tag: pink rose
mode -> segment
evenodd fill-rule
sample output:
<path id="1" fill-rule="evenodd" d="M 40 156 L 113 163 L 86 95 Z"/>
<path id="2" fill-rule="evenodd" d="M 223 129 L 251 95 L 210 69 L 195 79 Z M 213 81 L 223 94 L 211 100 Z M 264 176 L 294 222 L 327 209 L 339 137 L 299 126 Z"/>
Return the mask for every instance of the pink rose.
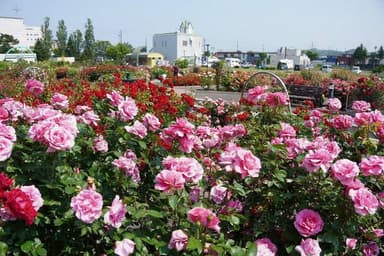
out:
<path id="1" fill-rule="evenodd" d="M 72 148 L 74 146 L 75 142 L 75 138 L 73 134 L 69 131 L 63 127 L 58 125 L 54 125 L 43 134 L 44 138 L 47 143 L 49 147 L 47 152 L 53 152 L 57 150 L 68 150 Z"/>
<path id="2" fill-rule="evenodd" d="M 348 193 L 349 197 L 352 199 L 356 213 L 363 216 L 368 214 L 372 215 L 375 214 L 379 206 L 379 203 L 375 195 L 365 187 L 361 187 L 363 188 L 355 189 L 350 189 Z"/>
<path id="3" fill-rule="evenodd" d="M 354 101 L 352 104 L 352 109 L 358 112 L 364 112 L 371 111 L 371 104 L 368 102 L 361 100 L 359 101 Z"/>
<path id="4" fill-rule="evenodd" d="M 44 89 L 44 85 L 39 81 L 34 79 L 28 79 L 25 86 L 27 91 L 28 91 L 34 95 L 37 96 L 43 93 Z"/>
<path id="5" fill-rule="evenodd" d="M 132 98 L 127 97 L 127 98 L 118 105 L 118 111 L 119 116 L 122 121 L 129 121 L 131 120 L 136 116 L 138 112 L 138 108 L 135 102 Z"/>
<path id="6" fill-rule="evenodd" d="M 169 242 L 168 247 L 170 249 L 176 249 L 177 251 L 181 251 L 186 249 L 188 244 L 188 236 L 181 230 L 176 230 L 172 232 L 172 236 Z"/>
<path id="7" fill-rule="evenodd" d="M 92 110 L 88 110 L 77 117 L 78 122 L 82 123 L 96 127 L 98 126 L 98 122 L 100 121 L 100 117 Z"/>
<path id="8" fill-rule="evenodd" d="M 351 238 L 347 238 L 346 241 L 346 247 L 351 250 L 354 250 L 356 248 L 357 240 L 358 239 Z"/>
<path id="9" fill-rule="evenodd" d="M 295 250 L 300 253 L 300 256 L 320 256 L 322 250 L 321 249 L 319 245 L 318 241 L 311 238 L 307 238 L 307 239 L 301 241 L 301 244 L 295 247 Z"/>
<path id="10" fill-rule="evenodd" d="M 219 164 L 224 166 L 225 170 L 229 172 L 233 171 L 240 174 L 243 179 L 248 176 L 253 177 L 258 177 L 261 168 L 261 164 L 260 159 L 253 155 L 251 151 L 239 147 L 232 143 L 229 143 L 224 152 L 220 153 Z"/>
<path id="11" fill-rule="evenodd" d="M 320 168 L 323 172 L 327 172 L 327 171 L 330 165 L 330 161 L 332 161 L 332 157 L 328 150 L 324 149 L 320 149 L 315 151 L 310 151 L 305 157 L 301 166 L 305 168 L 308 172 L 317 172 Z"/>
<path id="12" fill-rule="evenodd" d="M 268 93 L 266 97 L 266 101 L 269 106 L 281 106 L 288 105 L 289 103 L 289 98 L 286 93 L 282 92 L 271 92 L 273 93 Z"/>
<path id="13" fill-rule="evenodd" d="M 116 195 L 109 209 L 104 216 L 104 223 L 110 225 L 115 228 L 119 228 L 122 224 L 122 221 L 124 221 L 126 212 L 127 212 L 126 207 L 123 203 L 119 196 L 120 195 Z"/>
<path id="14" fill-rule="evenodd" d="M 171 156 L 167 156 L 162 162 L 164 169 L 175 171 L 176 171 L 182 174 L 186 182 L 192 182 L 196 183 L 201 180 L 203 176 L 204 170 L 202 166 L 196 159 L 187 157 L 181 157 L 175 158 Z"/>
<path id="15" fill-rule="evenodd" d="M 67 96 L 56 92 L 52 97 L 51 102 L 51 104 L 55 107 L 59 109 L 66 108 L 68 107 L 69 103 L 68 98 Z"/>
<path id="16" fill-rule="evenodd" d="M 92 223 L 100 217 L 102 213 L 103 201 L 102 196 L 94 190 L 90 189 L 83 190 L 76 196 L 71 199 L 71 204 L 70 204 L 72 208 L 75 212 L 77 218 L 86 223 Z"/>
<path id="17" fill-rule="evenodd" d="M 266 88 L 262 86 L 256 86 L 248 90 L 247 97 L 248 101 L 255 103 L 260 100 L 262 99 L 265 94 L 266 90 Z"/>
<path id="18" fill-rule="evenodd" d="M 379 176 L 383 174 L 384 174 L 384 158 L 383 156 L 379 156 L 373 155 L 366 158 L 362 159 L 359 165 L 364 176 Z"/>
<path id="19" fill-rule="evenodd" d="M 347 159 L 343 159 L 336 161 L 331 167 L 331 169 L 333 177 L 340 181 L 342 184 L 347 186 L 352 182 L 353 182 L 354 178 L 358 176 L 359 172 L 359 168 L 357 164 Z"/>
<path id="20" fill-rule="evenodd" d="M 348 115 L 337 115 L 337 116 L 333 118 L 332 123 L 334 128 L 340 130 L 344 130 L 348 129 L 352 127 L 354 121 L 353 117 L 352 117 Z"/>
<path id="21" fill-rule="evenodd" d="M 217 186 L 213 186 L 210 191 L 210 196 L 213 201 L 217 204 L 223 203 L 222 202 L 227 194 L 227 188 L 221 185 L 215 185 Z"/>
<path id="22" fill-rule="evenodd" d="M 108 152 L 108 142 L 104 139 L 103 135 L 99 135 L 94 139 L 93 144 L 93 149 L 94 151 L 103 152 L 103 153 Z"/>
<path id="23" fill-rule="evenodd" d="M 110 100 L 112 105 L 114 106 L 118 106 L 124 99 L 124 97 L 120 95 L 117 91 L 112 91 L 111 93 L 106 95 L 109 100 Z"/>
<path id="24" fill-rule="evenodd" d="M 8 120 L 9 116 L 9 114 L 6 108 L 0 106 L 0 123 L 5 122 Z"/>
<path id="25" fill-rule="evenodd" d="M 341 109 L 342 105 L 341 101 L 337 98 L 330 98 L 328 101 L 328 107 L 330 111 L 335 112 Z"/>
<path id="26" fill-rule="evenodd" d="M 296 136 L 296 129 L 295 131 L 294 127 L 287 123 L 280 123 L 281 129 L 279 132 L 279 136 L 285 140 L 288 139 L 297 137 Z"/>
<path id="27" fill-rule="evenodd" d="M 363 254 L 365 256 L 378 256 L 380 253 L 380 249 L 376 242 L 370 242 L 369 243 L 363 244 L 362 248 Z"/>
<path id="28" fill-rule="evenodd" d="M 359 128 L 359 126 L 363 126 L 369 124 L 370 124 L 370 120 L 371 116 L 369 112 L 363 112 L 359 113 L 356 113 L 354 117 L 354 122 Z"/>
<path id="29" fill-rule="evenodd" d="M 262 239 L 257 239 L 255 242 L 257 246 L 257 252 L 256 256 L 272 256 L 276 255 L 277 251 L 277 248 L 275 244 L 273 244 L 269 238 L 260 238 Z"/>
<path id="30" fill-rule="evenodd" d="M 15 142 L 17 138 L 15 129 L 11 126 L 3 125 L 5 124 L 0 123 L 0 137 L 3 137 L 11 141 L 11 142 Z"/>
<path id="31" fill-rule="evenodd" d="M 207 148 L 212 148 L 218 146 L 221 142 L 220 134 L 218 129 L 216 128 L 211 127 L 207 126 L 198 126 L 196 130 L 196 136 L 198 136 L 199 137 L 201 141 L 203 146 Z"/>
<path id="32" fill-rule="evenodd" d="M 296 229 L 302 236 L 307 237 L 315 235 L 322 231 L 324 223 L 320 215 L 316 212 L 310 209 L 304 209 L 302 210 L 296 214 L 295 218 L 294 225 Z"/>
<path id="33" fill-rule="evenodd" d="M 4 161 L 10 157 L 12 153 L 13 145 L 12 141 L 4 137 L 0 136 L 0 162 L 3 161 Z"/>
<path id="34" fill-rule="evenodd" d="M 170 170 L 163 170 L 156 176 L 155 181 L 156 179 L 155 189 L 165 192 L 169 192 L 175 190 L 179 190 L 184 188 L 185 180 L 182 174 L 176 171 Z"/>
<path id="35" fill-rule="evenodd" d="M 157 131 L 160 127 L 161 124 L 159 120 L 155 115 L 148 113 L 146 113 L 142 120 L 144 125 L 151 131 Z"/>
<path id="36" fill-rule="evenodd" d="M 211 210 L 200 207 L 196 207 L 188 211 L 188 220 L 192 222 L 193 223 L 199 223 L 203 226 L 214 230 L 219 233 L 220 232 L 220 228 L 218 224 L 221 223 L 219 219 Z"/>
<path id="37" fill-rule="evenodd" d="M 117 159 L 113 160 L 112 164 L 120 169 L 124 170 L 126 175 L 127 176 L 132 177 L 132 180 L 136 182 L 139 182 L 140 180 L 140 175 L 139 170 L 134 158 L 125 156 L 121 156 Z"/>
<path id="38" fill-rule="evenodd" d="M 124 239 L 121 241 L 117 241 L 115 242 L 115 246 L 114 253 L 120 256 L 127 256 L 133 253 L 134 252 L 135 244 L 132 240 L 128 239 Z"/>
<path id="39" fill-rule="evenodd" d="M 31 186 L 21 186 L 20 189 L 22 191 L 29 196 L 30 200 L 31 198 L 33 208 L 37 211 L 43 206 L 43 199 L 40 192 L 34 185 L 29 185 Z"/>
<path id="40" fill-rule="evenodd" d="M 124 127 L 126 131 L 137 136 L 141 139 L 143 139 L 147 134 L 147 129 L 140 121 L 136 120 L 133 125 L 134 126 L 126 126 Z"/>

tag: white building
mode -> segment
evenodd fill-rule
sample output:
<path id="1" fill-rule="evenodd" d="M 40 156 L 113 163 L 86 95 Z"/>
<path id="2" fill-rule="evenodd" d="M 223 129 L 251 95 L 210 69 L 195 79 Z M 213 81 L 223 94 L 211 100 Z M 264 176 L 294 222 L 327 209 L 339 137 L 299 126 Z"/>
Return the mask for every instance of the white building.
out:
<path id="1" fill-rule="evenodd" d="M 276 53 L 277 54 L 271 54 L 270 57 L 270 65 L 276 67 L 281 59 L 289 59 L 293 60 L 295 66 L 296 65 L 301 65 L 305 66 L 310 64 L 311 62 L 309 58 L 306 54 L 302 53 L 302 51 L 298 49 L 290 49 L 281 47 Z"/>
<path id="2" fill-rule="evenodd" d="M 42 33 L 40 27 L 36 26 L 28 26 L 24 24 L 24 19 L 15 17 L 0 17 L 0 33 L 5 34 L 11 35 L 19 41 L 19 46 L 32 47 L 36 44 L 37 39 L 42 38 Z"/>
<path id="3" fill-rule="evenodd" d="M 169 33 L 154 34 L 153 39 L 153 46 L 152 51 L 160 53 L 164 56 L 164 60 L 174 63 L 176 59 L 189 59 L 190 64 L 201 65 L 204 48 L 203 38 L 199 35 L 195 34 L 191 23 L 187 21 L 181 23 L 178 31 Z"/>

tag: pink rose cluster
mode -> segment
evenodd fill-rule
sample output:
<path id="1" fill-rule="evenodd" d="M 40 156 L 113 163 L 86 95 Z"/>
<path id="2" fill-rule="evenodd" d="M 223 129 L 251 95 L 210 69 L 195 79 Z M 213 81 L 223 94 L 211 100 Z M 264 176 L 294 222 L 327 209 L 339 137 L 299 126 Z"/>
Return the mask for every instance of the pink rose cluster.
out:
<path id="1" fill-rule="evenodd" d="M 51 100 L 51 105 L 58 109 L 64 109 L 68 107 L 69 103 L 68 98 L 67 96 L 56 92 L 52 97 Z"/>
<path id="2" fill-rule="evenodd" d="M 127 150 L 124 154 L 117 159 L 113 160 L 112 164 L 125 172 L 126 176 L 131 177 L 133 181 L 137 183 L 140 182 L 141 178 L 140 176 L 139 169 L 136 163 L 137 157 L 135 153 L 131 150 Z"/>
<path id="3" fill-rule="evenodd" d="M 14 143 L 15 141 L 16 143 L 16 133 L 14 128 L 10 126 L 5 125 L 1 123 L 0 124 L 0 162 L 6 160 L 11 156 Z"/>
<path id="4" fill-rule="evenodd" d="M 75 116 L 67 114 L 63 114 L 57 111 L 57 115 L 48 118 L 43 120 L 39 121 L 31 126 L 28 133 L 30 138 L 34 141 L 36 141 L 48 146 L 47 152 L 51 152 L 69 150 L 73 147 L 75 143 L 75 139 L 78 133 L 77 122 Z"/>
<path id="5" fill-rule="evenodd" d="M 103 201 L 102 195 L 92 189 L 83 189 L 78 195 L 73 197 L 70 204 L 71 208 L 74 210 L 76 217 L 85 223 L 92 223 L 100 217 L 102 213 Z"/>
<path id="6" fill-rule="evenodd" d="M 103 135 L 99 135 L 94 139 L 93 144 L 93 150 L 97 152 L 101 152 L 104 153 L 108 152 L 108 142 L 105 140 Z"/>
<path id="7" fill-rule="evenodd" d="M 26 82 L 25 86 L 26 90 L 36 96 L 37 96 L 43 93 L 44 89 L 44 84 L 39 81 L 35 79 L 28 79 Z"/>
<path id="8" fill-rule="evenodd" d="M 233 143 L 229 143 L 225 149 L 220 155 L 219 160 L 219 164 L 222 165 L 227 172 L 233 172 L 241 174 L 241 178 L 249 177 L 258 177 L 261 168 L 261 164 L 260 159 L 253 155 L 253 153 L 249 150 L 244 149 L 239 147 Z"/>
<path id="9" fill-rule="evenodd" d="M 220 227 L 219 225 L 220 221 L 216 214 L 211 211 L 211 210 L 201 207 L 196 207 L 188 211 L 188 220 L 193 223 L 197 223 L 201 225 L 206 228 L 214 230 L 219 233 L 220 231 Z"/>
<path id="10" fill-rule="evenodd" d="M 138 112 L 138 108 L 135 102 L 135 100 L 129 97 L 127 97 L 120 101 L 119 103 L 117 107 L 118 107 L 118 115 L 121 121 L 130 121 L 134 119 Z"/>
<path id="11" fill-rule="evenodd" d="M 156 176 L 155 181 L 156 179 L 155 189 L 168 193 L 177 190 L 183 189 L 186 182 L 196 183 L 202 179 L 204 170 L 200 163 L 196 159 L 192 158 L 184 157 L 175 158 L 171 156 L 167 156 L 162 162 L 164 169 Z"/>
<path id="12" fill-rule="evenodd" d="M 163 141 L 168 144 L 172 144 L 176 140 L 179 144 L 179 150 L 186 153 L 191 153 L 194 148 L 200 144 L 198 139 L 194 133 L 195 126 L 184 118 L 177 118 L 175 123 L 172 124 L 161 132 L 160 136 Z"/>

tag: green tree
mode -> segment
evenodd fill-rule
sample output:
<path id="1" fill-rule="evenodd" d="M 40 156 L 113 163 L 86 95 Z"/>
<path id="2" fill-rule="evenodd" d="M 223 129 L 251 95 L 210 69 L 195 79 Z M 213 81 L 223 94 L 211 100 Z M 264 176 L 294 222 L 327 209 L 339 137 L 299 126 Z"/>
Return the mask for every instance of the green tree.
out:
<path id="1" fill-rule="evenodd" d="M 106 57 L 106 53 L 108 48 L 109 47 L 113 45 L 108 41 L 96 41 L 95 44 L 95 55 L 97 56 Z"/>
<path id="2" fill-rule="evenodd" d="M 49 28 L 49 21 L 50 21 L 49 17 L 45 17 L 43 25 L 41 27 L 42 34 L 42 38 L 37 40 L 34 47 L 34 51 L 36 54 L 39 61 L 47 60 L 49 59 L 51 55 L 52 41 L 52 32 Z"/>
<path id="3" fill-rule="evenodd" d="M 55 54 L 58 56 L 65 56 L 67 45 L 67 39 L 68 35 L 66 26 L 64 20 L 59 20 L 58 24 L 58 28 L 56 33 L 57 41 L 57 49 L 55 49 Z"/>
<path id="4" fill-rule="evenodd" d="M 380 46 L 379 50 L 378 51 L 377 56 L 380 60 L 384 59 L 384 51 L 383 46 Z"/>
<path id="5" fill-rule="evenodd" d="M 357 47 L 353 55 L 354 59 L 358 61 L 360 64 L 364 64 L 366 59 L 368 55 L 367 49 L 362 45 L 364 44 L 361 44 L 361 45 Z"/>
<path id="6" fill-rule="evenodd" d="M 188 59 L 178 59 L 175 61 L 175 65 L 182 69 L 183 69 L 187 68 L 189 63 Z"/>
<path id="7" fill-rule="evenodd" d="M 117 45 L 108 47 L 106 51 L 106 57 L 113 59 L 116 63 L 122 63 L 124 59 L 124 58 L 127 54 L 132 52 L 133 47 L 128 43 L 118 43 Z"/>
<path id="8" fill-rule="evenodd" d="M 304 52 L 310 59 L 311 61 L 314 60 L 318 59 L 319 55 L 317 52 L 309 50 L 308 50 Z"/>
<path id="9" fill-rule="evenodd" d="M 11 49 L 13 45 L 15 45 L 19 43 L 20 42 L 11 35 L 1 33 L 0 36 L 0 53 L 5 53 L 10 49 Z"/>
<path id="10" fill-rule="evenodd" d="M 82 33 L 80 30 L 76 30 L 69 36 L 67 44 L 66 51 L 67 56 L 73 57 L 76 59 L 74 60 L 79 60 L 81 55 L 82 46 L 83 42 Z"/>
<path id="11" fill-rule="evenodd" d="M 94 29 L 91 19 L 88 18 L 85 26 L 84 41 L 82 57 L 83 60 L 93 60 L 95 56 L 95 44 Z"/>

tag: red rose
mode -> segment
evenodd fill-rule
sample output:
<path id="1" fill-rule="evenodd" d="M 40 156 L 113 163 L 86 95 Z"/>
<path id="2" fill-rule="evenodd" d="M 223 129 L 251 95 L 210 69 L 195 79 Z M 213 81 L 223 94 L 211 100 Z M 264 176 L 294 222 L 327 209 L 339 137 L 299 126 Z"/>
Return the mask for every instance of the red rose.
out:
<path id="1" fill-rule="evenodd" d="M 19 189 L 15 189 L 8 191 L 4 192 L 3 196 L 4 202 L 3 201 L 4 208 L 6 208 L 12 215 L 18 219 L 21 219 L 25 221 L 27 225 L 31 225 L 34 221 L 35 217 L 37 216 L 37 212 L 34 208 L 32 204 L 32 202 L 28 195 Z"/>
<path id="2" fill-rule="evenodd" d="M 6 174 L 2 173 L 0 173 L 0 190 L 6 190 L 10 188 L 14 183 L 14 180 L 13 179 L 8 177 Z"/>

